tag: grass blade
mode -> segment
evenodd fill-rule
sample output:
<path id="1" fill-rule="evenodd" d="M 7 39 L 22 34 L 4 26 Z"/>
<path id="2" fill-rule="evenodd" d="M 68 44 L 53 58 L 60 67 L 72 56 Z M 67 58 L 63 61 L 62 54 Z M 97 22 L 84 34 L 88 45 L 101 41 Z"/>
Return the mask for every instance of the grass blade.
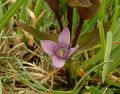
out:
<path id="1" fill-rule="evenodd" d="M 110 61 L 109 61 L 101 63 L 98 65 L 89 70 L 77 83 L 75 87 L 73 89 L 73 94 L 78 94 L 78 92 L 81 90 L 79 88 L 80 86 L 86 79 L 91 72 L 103 65 L 114 61 L 112 60 Z M 75 92 L 76 93 L 74 93 L 74 92 Z"/>
<path id="2" fill-rule="evenodd" d="M 7 10 L 2 19 L 0 19 L 0 30 L 6 25 L 14 14 L 26 0 L 18 0 Z"/>
<path id="3" fill-rule="evenodd" d="M 0 80 L 0 94 L 4 94 L 2 92 L 2 87 L 1 78 Z"/>
<path id="4" fill-rule="evenodd" d="M 112 46 L 112 32 L 108 32 L 107 35 L 106 46 L 104 58 L 104 62 L 108 62 L 110 57 L 111 50 Z M 104 65 L 103 68 L 102 79 L 102 83 L 104 83 L 104 81 L 105 81 L 108 69 L 108 63 Z"/>
<path id="5" fill-rule="evenodd" d="M 87 85 L 86 88 L 90 91 L 91 91 L 92 94 L 102 94 L 98 89 L 93 86 L 88 87 Z"/>

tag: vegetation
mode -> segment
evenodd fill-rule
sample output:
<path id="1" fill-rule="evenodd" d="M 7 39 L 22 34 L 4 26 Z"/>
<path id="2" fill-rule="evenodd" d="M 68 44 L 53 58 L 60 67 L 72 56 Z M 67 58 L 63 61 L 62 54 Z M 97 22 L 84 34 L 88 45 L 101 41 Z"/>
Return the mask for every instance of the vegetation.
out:
<path id="1" fill-rule="evenodd" d="M 62 94 L 120 94 L 120 54 L 119 56 L 120 50 L 120 0 L 0 0 L 0 94 Z M 65 63 L 63 67 L 57 68 L 52 65 L 52 56 L 47 54 L 44 49 L 41 45 L 41 41 L 47 40 L 57 42 L 61 32 L 67 27 L 69 30 L 71 40 L 70 42 L 70 46 L 65 49 L 69 49 L 67 56 L 70 51 L 70 48 L 79 47 L 76 52 L 69 57 L 70 58 L 65 58 Z M 66 36 L 65 39 L 70 37 Z M 59 44 L 64 44 L 63 42 Z"/>

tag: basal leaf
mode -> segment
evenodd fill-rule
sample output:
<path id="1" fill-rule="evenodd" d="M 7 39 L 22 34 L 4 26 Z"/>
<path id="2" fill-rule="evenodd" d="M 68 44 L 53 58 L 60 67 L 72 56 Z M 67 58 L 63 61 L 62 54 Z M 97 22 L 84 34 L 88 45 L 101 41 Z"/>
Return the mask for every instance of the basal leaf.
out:
<path id="1" fill-rule="evenodd" d="M 41 32 L 36 30 L 32 27 L 24 23 L 16 22 L 17 26 L 20 27 L 20 28 L 34 36 L 34 38 L 37 42 L 38 44 L 40 40 L 50 40 L 57 41 L 57 37 L 55 35 L 51 35 L 44 32 Z"/>
<path id="2" fill-rule="evenodd" d="M 80 50 L 87 49 L 96 45 L 100 40 L 99 33 L 99 29 L 96 27 L 93 31 L 84 35 L 81 35 L 78 40 L 77 44 L 79 44 L 79 48 L 82 49 Z M 109 21 L 103 25 L 104 28 L 106 32 L 111 28 L 109 28 L 111 25 L 111 21 Z"/>

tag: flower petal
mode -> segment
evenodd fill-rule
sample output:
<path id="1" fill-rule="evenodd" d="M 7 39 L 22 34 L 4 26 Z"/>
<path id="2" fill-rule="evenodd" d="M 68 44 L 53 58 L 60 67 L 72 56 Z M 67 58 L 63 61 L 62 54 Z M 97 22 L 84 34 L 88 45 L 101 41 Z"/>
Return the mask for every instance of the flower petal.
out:
<path id="1" fill-rule="evenodd" d="M 66 26 L 66 29 L 65 27 L 59 36 L 58 41 L 59 44 L 65 44 L 68 48 L 70 44 L 70 33 L 68 28 Z"/>
<path id="2" fill-rule="evenodd" d="M 71 56 L 78 50 L 79 46 L 78 44 L 76 47 L 72 48 L 70 48 L 70 52 L 69 53 L 68 58 Z"/>
<path id="3" fill-rule="evenodd" d="M 65 60 L 60 58 L 56 56 L 53 56 L 52 58 L 52 62 L 54 67 L 59 68 L 63 67 L 65 63 Z"/>
<path id="4" fill-rule="evenodd" d="M 47 40 L 42 40 L 41 43 L 42 48 L 46 53 L 50 55 L 54 55 L 54 49 L 55 49 L 57 45 L 58 44 L 53 41 Z"/>

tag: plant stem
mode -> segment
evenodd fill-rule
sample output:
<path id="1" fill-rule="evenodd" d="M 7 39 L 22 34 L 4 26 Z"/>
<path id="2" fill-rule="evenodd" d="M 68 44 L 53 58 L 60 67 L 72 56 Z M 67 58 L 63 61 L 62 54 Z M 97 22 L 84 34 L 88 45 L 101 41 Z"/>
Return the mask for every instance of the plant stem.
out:
<path id="1" fill-rule="evenodd" d="M 78 39 L 81 32 L 82 27 L 84 22 L 84 19 L 80 19 L 79 22 L 79 26 L 78 24 L 77 31 L 75 33 L 75 38 L 74 36 L 72 47 L 75 47 Z"/>
<path id="2" fill-rule="evenodd" d="M 71 76 L 70 70 L 68 69 L 65 70 L 65 71 L 67 83 L 67 88 L 73 88 L 75 85 L 75 81 Z"/>
<path id="3" fill-rule="evenodd" d="M 55 13 L 55 15 L 56 17 L 60 27 L 60 31 L 62 31 L 63 27 L 63 25 L 61 19 L 60 14 L 57 10 Z"/>
<path id="4" fill-rule="evenodd" d="M 63 25 L 61 19 L 60 12 L 59 11 L 60 9 L 59 4 L 57 0 L 44 0 L 47 2 L 51 9 L 54 13 L 56 17 L 60 27 L 60 31 L 62 31 L 63 27 Z"/>
<path id="5" fill-rule="evenodd" d="M 72 20 L 73 16 L 73 8 L 69 6 L 67 6 L 67 17 L 68 23 L 68 27 L 70 31 L 71 34 L 72 31 L 72 26 L 73 18 Z"/>

